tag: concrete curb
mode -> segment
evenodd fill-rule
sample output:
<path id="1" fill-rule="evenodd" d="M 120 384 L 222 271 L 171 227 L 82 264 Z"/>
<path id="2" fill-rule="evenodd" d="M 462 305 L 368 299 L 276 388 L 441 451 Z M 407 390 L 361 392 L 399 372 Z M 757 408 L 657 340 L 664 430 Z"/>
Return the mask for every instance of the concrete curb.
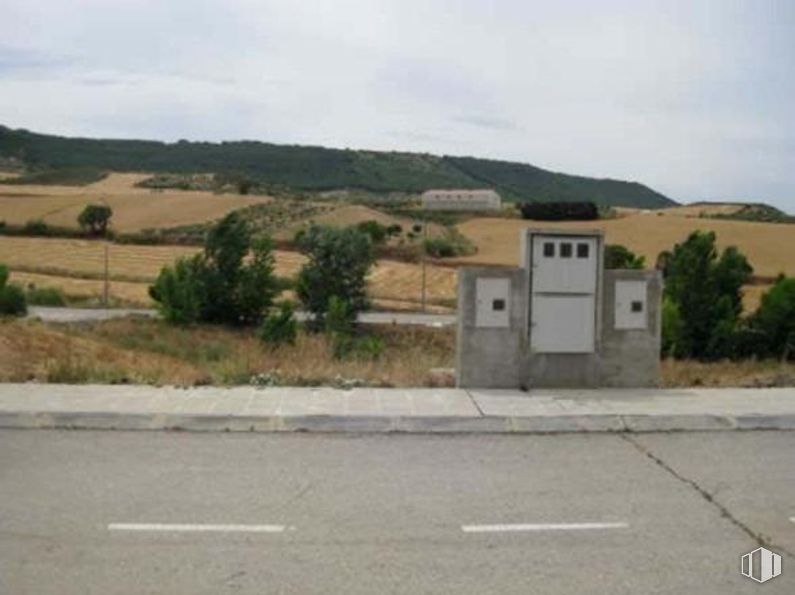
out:
<path id="1" fill-rule="evenodd" d="M 593 433 L 633 433 L 691 431 L 764 430 L 795 430 L 795 414 L 779 415 L 748 415 L 734 416 L 699 414 L 681 415 L 623 415 L 615 414 L 536 416 L 484 416 L 480 417 L 448 416 L 346 416 L 324 415 L 268 416 L 90 412 L 0 412 L 0 428 L 19 429 L 127 430 L 213 432 L 310 432 L 335 433 L 502 434 Z"/>

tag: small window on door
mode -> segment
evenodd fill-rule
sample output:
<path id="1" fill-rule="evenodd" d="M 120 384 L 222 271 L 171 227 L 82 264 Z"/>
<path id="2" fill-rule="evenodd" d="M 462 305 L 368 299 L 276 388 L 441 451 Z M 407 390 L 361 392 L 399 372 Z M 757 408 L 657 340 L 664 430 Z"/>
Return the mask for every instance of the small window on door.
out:
<path id="1" fill-rule="evenodd" d="M 555 242 L 545 242 L 543 246 L 543 253 L 544 257 L 551 258 L 555 256 Z"/>
<path id="2" fill-rule="evenodd" d="M 577 243 L 577 258 L 583 259 L 587 259 L 589 256 L 589 243 Z"/>
<path id="3" fill-rule="evenodd" d="M 492 302 L 492 310 L 495 311 L 504 311 L 506 306 L 506 303 L 504 299 L 494 299 Z"/>
<path id="4" fill-rule="evenodd" d="M 631 302 L 631 311 L 634 313 L 639 313 L 643 312 L 643 302 L 638 300 L 636 300 Z"/>
<path id="5" fill-rule="evenodd" d="M 568 242 L 563 242 L 560 246 L 560 258 L 572 258 L 573 249 L 572 244 Z"/>

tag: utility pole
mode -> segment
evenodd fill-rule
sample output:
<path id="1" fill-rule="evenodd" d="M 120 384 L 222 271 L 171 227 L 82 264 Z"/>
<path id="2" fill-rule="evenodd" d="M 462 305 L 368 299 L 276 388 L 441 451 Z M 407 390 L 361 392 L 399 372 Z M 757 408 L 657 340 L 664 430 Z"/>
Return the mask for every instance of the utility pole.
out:
<path id="1" fill-rule="evenodd" d="M 422 256 L 422 296 L 421 300 L 422 308 L 422 312 L 426 313 L 426 267 L 427 251 L 426 247 L 427 237 L 427 220 L 423 219 L 422 225 L 423 229 Z"/>
<path id="2" fill-rule="evenodd" d="M 109 296 L 109 245 L 107 240 L 103 243 L 104 247 L 104 276 L 103 299 L 103 304 L 105 308 L 108 308 Z"/>

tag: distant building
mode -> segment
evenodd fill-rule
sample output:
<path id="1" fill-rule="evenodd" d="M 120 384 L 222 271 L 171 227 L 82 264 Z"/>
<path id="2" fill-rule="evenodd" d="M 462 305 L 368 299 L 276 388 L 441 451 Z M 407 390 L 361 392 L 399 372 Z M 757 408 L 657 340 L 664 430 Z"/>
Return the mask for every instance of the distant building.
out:
<path id="1" fill-rule="evenodd" d="M 422 207 L 431 210 L 469 210 L 473 211 L 488 210 L 499 210 L 501 206 L 501 198 L 496 191 L 488 189 L 436 189 L 427 191 L 422 194 Z"/>

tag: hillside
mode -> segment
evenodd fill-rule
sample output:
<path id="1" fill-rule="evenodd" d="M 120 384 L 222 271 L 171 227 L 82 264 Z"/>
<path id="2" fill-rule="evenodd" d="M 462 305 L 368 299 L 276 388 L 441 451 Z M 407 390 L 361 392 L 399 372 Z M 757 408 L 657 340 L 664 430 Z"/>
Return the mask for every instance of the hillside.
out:
<path id="1" fill-rule="evenodd" d="M 553 172 L 525 164 L 464 157 L 437 156 L 428 154 L 347 150 L 241 141 L 216 143 L 180 141 L 176 143 L 134 140 L 108 140 L 62 137 L 0 127 L 0 160 L 24 164 L 31 171 L 84 168 L 129 172 L 135 171 L 189 173 L 240 173 L 262 183 L 309 191 L 355 188 L 375 192 L 394 192 L 417 193 L 430 188 L 449 187 L 464 188 L 493 187 L 507 200 L 539 200 L 592 201 L 605 206 L 659 208 L 676 204 L 672 200 L 639 183 L 582 177 Z"/>

